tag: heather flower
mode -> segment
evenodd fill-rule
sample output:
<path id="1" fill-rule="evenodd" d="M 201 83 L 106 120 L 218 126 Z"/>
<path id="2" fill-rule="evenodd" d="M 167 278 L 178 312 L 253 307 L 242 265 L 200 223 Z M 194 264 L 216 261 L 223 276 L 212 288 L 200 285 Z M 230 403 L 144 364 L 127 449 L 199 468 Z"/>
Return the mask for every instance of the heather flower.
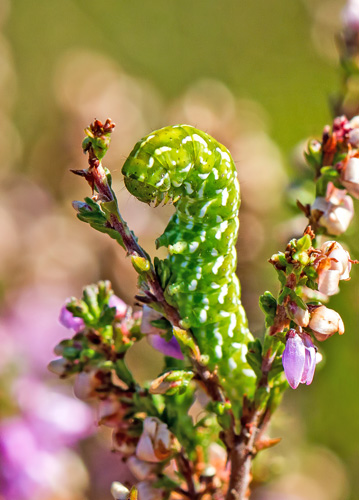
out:
<path id="1" fill-rule="evenodd" d="M 316 363 L 316 350 L 309 335 L 304 333 L 299 333 L 295 330 L 292 329 L 288 332 L 286 345 L 282 357 L 282 361 L 285 374 L 289 384 L 294 389 L 296 389 L 300 383 L 309 385 L 313 379 Z"/>
<path id="2" fill-rule="evenodd" d="M 359 31 L 359 0 L 348 0 L 345 6 L 342 11 L 342 18 L 344 26 L 354 31 Z"/>
<path id="3" fill-rule="evenodd" d="M 338 332 L 341 336 L 344 332 L 344 325 L 342 320 L 340 316 L 337 312 L 322 305 L 323 306 L 316 307 L 311 314 L 311 318 L 309 324 L 309 326 L 312 330 L 315 337 L 318 341 L 323 341 Z"/>
<path id="4" fill-rule="evenodd" d="M 138 483 L 136 487 L 137 487 L 138 495 L 138 500 L 161 500 L 165 498 L 165 493 L 162 489 L 154 488 L 152 485 L 149 481 L 143 481 L 139 483 Z"/>
<path id="5" fill-rule="evenodd" d="M 168 459 L 177 443 L 174 435 L 169 430 L 166 424 L 165 424 L 155 417 L 148 417 L 144 420 L 143 427 L 143 431 L 142 433 L 136 449 L 136 456 L 140 459 L 149 462 L 159 462 Z"/>
<path id="6" fill-rule="evenodd" d="M 65 327 L 73 330 L 77 333 L 84 329 L 85 325 L 85 324 L 82 318 L 76 317 L 71 312 L 67 310 L 66 305 L 67 304 L 64 304 L 60 311 L 59 322 Z"/>
<path id="7" fill-rule="evenodd" d="M 347 190 L 341 190 L 334 187 L 333 183 L 329 182 L 327 189 L 326 197 L 317 197 L 311 207 L 311 212 L 315 217 L 318 212 L 318 221 L 321 226 L 325 227 L 328 233 L 334 235 L 340 235 L 346 231 L 354 215 L 354 207 L 352 198 L 346 194 Z"/>
<path id="8" fill-rule="evenodd" d="M 297 305 L 294 301 L 290 301 L 287 305 L 286 308 L 288 316 L 299 326 L 303 327 L 307 327 L 309 322 L 310 317 L 308 309 L 303 309 Z"/>
<path id="9" fill-rule="evenodd" d="M 148 335 L 148 340 L 151 345 L 157 350 L 161 352 L 165 355 L 178 359 L 184 359 L 183 355 L 180 348 L 179 344 L 176 338 L 172 337 L 169 341 L 165 340 L 161 335 L 166 334 L 165 330 L 162 330 L 152 325 L 151 322 L 161 318 L 162 315 L 148 306 L 144 306 L 143 310 L 141 326 L 141 332 Z"/>
<path id="10" fill-rule="evenodd" d="M 358 199 L 359 197 L 359 158 L 352 157 L 345 163 L 344 161 L 344 165 L 341 176 L 341 183 L 347 190 L 351 195 Z"/>
<path id="11" fill-rule="evenodd" d="M 317 263 L 318 283 L 318 291 L 328 296 L 336 294 L 339 290 L 339 280 L 349 280 L 350 278 L 349 274 L 351 269 L 351 262 L 349 253 L 338 243 L 335 241 L 328 241 L 323 244 L 320 249 L 322 254 Z"/>

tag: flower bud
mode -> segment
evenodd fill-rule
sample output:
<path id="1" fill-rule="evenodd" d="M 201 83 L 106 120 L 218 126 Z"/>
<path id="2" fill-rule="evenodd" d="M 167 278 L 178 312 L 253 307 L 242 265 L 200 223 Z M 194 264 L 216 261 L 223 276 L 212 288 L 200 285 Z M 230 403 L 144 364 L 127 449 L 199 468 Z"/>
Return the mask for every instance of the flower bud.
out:
<path id="1" fill-rule="evenodd" d="M 299 326 L 303 327 L 307 327 L 310 319 L 309 313 L 308 309 L 303 309 L 297 305 L 294 301 L 290 301 L 287 305 L 286 307 L 286 311 L 290 319 L 291 319 Z"/>
<path id="2" fill-rule="evenodd" d="M 177 441 L 174 435 L 169 430 L 166 424 L 165 424 L 155 417 L 147 417 L 144 421 L 142 433 L 136 449 L 136 455 L 139 459 L 150 462 L 159 462 L 168 458 L 177 446 Z"/>
<path id="3" fill-rule="evenodd" d="M 117 296 L 113 294 L 113 295 L 110 296 L 108 303 L 109 307 L 111 308 L 115 307 L 116 308 L 116 312 L 115 319 L 119 320 L 124 318 L 126 314 L 128 307 L 126 303 L 121 299 Z"/>
<path id="4" fill-rule="evenodd" d="M 359 31 L 359 4 L 358 0 L 348 0 L 342 12 L 342 20 L 345 28 L 355 31 Z"/>
<path id="5" fill-rule="evenodd" d="M 194 373 L 190 371 L 178 370 L 174 370 L 165 373 L 152 381 L 149 391 L 152 394 L 162 394 L 173 395 L 181 389 L 185 389 L 190 381 L 193 377 Z"/>
<path id="6" fill-rule="evenodd" d="M 67 369 L 69 365 L 68 361 L 64 358 L 59 358 L 52 361 L 48 364 L 48 370 L 57 375 L 61 377 L 62 376 L 66 374 Z"/>
<path id="7" fill-rule="evenodd" d="M 349 274 L 351 269 L 350 255 L 338 242 L 334 241 L 327 241 L 321 246 L 321 250 L 330 260 L 330 270 L 335 270 L 339 271 L 340 276 L 340 280 L 349 280 L 350 278 Z"/>
<path id="8" fill-rule="evenodd" d="M 324 306 L 320 306 L 315 308 L 311 314 L 309 325 L 315 337 L 319 341 L 323 341 L 338 332 L 341 336 L 344 332 L 344 325 L 342 320 L 339 314 L 335 311 Z"/>
<path id="9" fill-rule="evenodd" d="M 129 495 L 129 490 L 122 483 L 118 482 L 113 482 L 111 486 L 111 493 L 114 499 L 117 500 L 127 500 Z"/>
<path id="10" fill-rule="evenodd" d="M 73 330 L 77 333 L 84 329 L 85 325 L 83 319 L 79 317 L 75 317 L 70 311 L 68 311 L 65 304 L 61 309 L 59 318 L 59 322 L 64 326 L 69 329 Z"/>
<path id="11" fill-rule="evenodd" d="M 81 201 L 79 201 L 76 200 L 72 202 L 72 206 L 78 213 L 81 211 L 85 210 L 89 212 L 92 212 L 92 208 L 86 203 Z"/>
<path id="12" fill-rule="evenodd" d="M 73 388 L 75 396 L 81 400 L 85 400 L 94 397 L 96 394 L 96 388 L 101 385 L 101 380 L 97 376 L 97 370 L 93 370 L 89 372 L 82 372 L 78 374 L 75 380 Z"/>

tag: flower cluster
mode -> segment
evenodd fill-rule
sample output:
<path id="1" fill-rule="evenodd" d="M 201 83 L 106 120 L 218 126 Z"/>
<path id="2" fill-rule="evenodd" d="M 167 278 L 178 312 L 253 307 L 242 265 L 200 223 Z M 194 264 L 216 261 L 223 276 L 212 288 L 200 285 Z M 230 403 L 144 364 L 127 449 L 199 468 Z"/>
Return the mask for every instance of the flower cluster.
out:
<path id="1" fill-rule="evenodd" d="M 318 250 L 312 246 L 314 234 L 309 228 L 300 240 L 293 240 L 289 243 L 285 253 L 275 254 L 270 260 L 277 272 L 282 286 L 279 296 L 277 300 L 267 292 L 261 299 L 262 308 L 266 314 L 267 323 L 270 328 L 270 335 L 279 335 L 284 334 L 285 348 L 282 355 L 282 361 L 285 374 L 290 385 L 294 390 L 300 384 L 310 384 L 313 379 L 316 364 L 320 358 L 312 339 L 322 342 L 337 333 L 341 336 L 344 332 L 344 325 L 340 315 L 320 302 L 335 294 L 339 291 L 339 281 L 348 280 L 352 262 L 349 253 L 338 243 L 334 241 L 325 241 Z"/>
<path id="2" fill-rule="evenodd" d="M 359 115 L 349 120 L 343 115 L 334 120 L 332 129 L 325 127 L 321 143 L 315 140 L 309 143 L 306 157 L 309 164 L 315 169 L 316 181 L 316 198 L 311 206 L 301 207 L 308 218 L 311 226 L 317 233 L 325 233 L 331 235 L 340 235 L 346 231 L 354 215 L 353 197 L 359 199 Z"/>

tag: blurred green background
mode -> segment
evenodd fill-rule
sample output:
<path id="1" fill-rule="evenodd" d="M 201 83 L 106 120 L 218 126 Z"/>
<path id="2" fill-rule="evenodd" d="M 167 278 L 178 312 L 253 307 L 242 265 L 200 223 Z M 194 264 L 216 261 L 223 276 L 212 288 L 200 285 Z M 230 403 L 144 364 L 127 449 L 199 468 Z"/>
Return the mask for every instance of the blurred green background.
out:
<path id="1" fill-rule="evenodd" d="M 309 136 L 318 136 L 331 117 L 327 98 L 339 88 L 340 77 L 334 37 L 339 27 L 342 2 L 326 0 L 256 0 L 181 0 L 130 0 L 36 0 L 1 0 L 0 76 L 1 154 L 2 199 L 0 207 L 3 222 L 0 267 L 4 311 L 27 288 L 46 286 L 65 296 L 78 294 L 83 285 L 101 278 L 111 279 L 118 294 L 132 304 L 136 280 L 120 248 L 77 221 L 69 203 L 89 193 L 80 178 L 71 177 L 67 169 L 86 167 L 80 146 L 84 128 L 95 117 L 104 120 L 109 115 L 117 124 L 108 160 L 120 193 L 120 203 L 126 218 L 150 250 L 169 213 L 165 210 L 156 216 L 135 204 L 122 188 L 120 167 L 136 141 L 154 128 L 186 120 L 219 137 L 234 153 L 242 183 L 243 212 L 239 246 L 239 272 L 252 329 L 260 335 L 262 318 L 257 305 L 259 293 L 276 287 L 275 277 L 266 260 L 296 232 L 296 222 L 285 201 L 285 186 L 302 172 L 300 147 L 294 155 L 292 150 Z M 273 432 L 284 438 L 283 443 L 260 458 L 256 472 L 258 479 L 270 479 L 270 485 L 257 491 L 257 499 L 359 500 L 358 378 L 358 270 L 354 268 L 352 282 L 342 284 L 342 293 L 330 302 L 342 315 L 347 333 L 320 346 L 326 360 L 311 386 L 288 392 L 273 427 Z M 345 239 L 354 257 L 359 257 L 358 217 Z M 107 498 L 108 493 L 93 485 L 88 497 L 98 500 Z"/>

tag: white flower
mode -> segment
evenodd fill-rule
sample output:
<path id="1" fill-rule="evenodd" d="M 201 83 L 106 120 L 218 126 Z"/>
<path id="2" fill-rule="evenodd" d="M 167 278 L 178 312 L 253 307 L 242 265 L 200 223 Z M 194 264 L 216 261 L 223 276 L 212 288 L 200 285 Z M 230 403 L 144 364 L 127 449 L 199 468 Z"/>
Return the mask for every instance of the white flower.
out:
<path id="1" fill-rule="evenodd" d="M 155 417 L 147 417 L 144 421 L 142 433 L 136 449 L 136 456 L 140 459 L 149 462 L 159 462 L 168 459 L 177 443 L 175 436 L 170 432 L 166 424 L 165 424 Z"/>
<path id="2" fill-rule="evenodd" d="M 341 177 L 341 181 L 342 185 L 346 188 L 351 195 L 358 199 L 359 197 L 359 158 L 353 157 L 348 160 L 344 166 Z"/>
<path id="3" fill-rule="evenodd" d="M 354 207 L 352 198 L 346 194 L 347 190 L 342 190 L 335 188 L 333 184 L 329 181 L 328 185 L 326 197 L 317 197 L 314 202 L 311 208 L 312 215 L 316 215 L 316 212 L 319 212 L 318 221 L 320 225 L 326 228 L 328 233 L 334 235 L 340 235 L 346 231 L 354 215 Z"/>

